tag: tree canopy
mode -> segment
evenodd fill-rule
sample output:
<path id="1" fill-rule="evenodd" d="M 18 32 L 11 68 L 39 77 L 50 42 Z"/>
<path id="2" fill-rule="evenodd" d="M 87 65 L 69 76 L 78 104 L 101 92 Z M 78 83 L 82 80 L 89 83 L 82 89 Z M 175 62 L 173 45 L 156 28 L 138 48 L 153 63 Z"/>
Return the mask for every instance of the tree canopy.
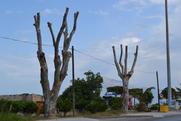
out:
<path id="1" fill-rule="evenodd" d="M 163 97 L 167 99 L 168 97 L 168 88 L 167 87 L 163 89 L 161 93 L 163 96 Z M 172 89 L 172 99 L 177 99 L 178 97 L 176 89 L 172 88 L 171 91 Z"/>
<path id="2" fill-rule="evenodd" d="M 85 75 L 85 79 L 83 78 L 84 79 L 77 78 L 74 83 L 75 93 L 75 98 L 76 102 L 75 104 L 76 110 L 77 108 L 80 112 L 81 111 L 85 110 L 86 107 L 91 101 L 92 100 L 97 98 L 100 97 L 100 93 L 102 88 L 103 79 L 101 75 L 99 74 L 101 73 L 96 73 L 96 74 L 91 71 L 89 71 L 84 73 Z M 68 98 L 72 103 L 72 91 L 73 89 L 71 85 L 70 87 L 69 87 L 65 90 L 61 96 L 63 98 Z"/>

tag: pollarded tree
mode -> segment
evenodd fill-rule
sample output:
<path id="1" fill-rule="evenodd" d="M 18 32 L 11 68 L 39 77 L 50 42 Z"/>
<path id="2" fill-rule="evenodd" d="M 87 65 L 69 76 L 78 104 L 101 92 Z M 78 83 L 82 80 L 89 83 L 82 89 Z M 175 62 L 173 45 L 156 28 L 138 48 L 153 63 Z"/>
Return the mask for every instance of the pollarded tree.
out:
<path id="1" fill-rule="evenodd" d="M 136 46 L 136 51 L 134 55 L 134 60 L 130 71 L 128 71 L 127 66 L 128 50 L 128 46 L 125 46 L 125 51 L 124 66 L 122 63 L 123 49 L 122 45 L 120 45 L 121 51 L 119 61 L 119 63 L 118 63 L 116 55 L 115 47 L 113 46 L 112 46 L 114 58 L 114 62 L 118 73 L 118 76 L 122 79 L 123 87 L 123 110 L 126 114 L 128 112 L 128 108 L 129 96 L 129 90 L 128 88 L 129 80 L 133 74 L 134 73 L 134 69 L 136 64 L 138 53 L 138 46 Z"/>
<path id="2" fill-rule="evenodd" d="M 73 28 L 69 34 L 68 30 L 67 17 L 69 9 L 67 7 L 63 17 L 63 20 L 58 33 L 56 37 L 55 36 L 52 28 L 52 24 L 49 22 L 47 23 L 50 31 L 53 43 L 54 49 L 54 69 L 55 67 L 54 76 L 54 80 L 52 88 L 50 87 L 48 77 L 48 68 L 46 60 L 45 54 L 42 47 L 42 38 L 40 26 L 40 13 L 36 13 L 38 14 L 34 16 L 34 21 L 35 21 L 34 25 L 36 30 L 38 44 L 38 48 L 37 55 L 39 61 L 40 67 L 40 76 L 41 80 L 40 82 L 42 87 L 44 99 L 44 109 L 45 117 L 47 117 L 51 115 L 56 113 L 56 102 L 58 98 L 58 94 L 62 83 L 67 74 L 68 66 L 71 55 L 71 52 L 67 49 L 69 49 L 70 43 L 74 34 L 76 30 L 77 19 L 79 14 L 79 12 L 74 13 L 74 21 Z M 64 37 L 63 48 L 61 52 L 62 58 L 60 58 L 59 49 L 59 45 L 62 35 L 64 35 Z"/>

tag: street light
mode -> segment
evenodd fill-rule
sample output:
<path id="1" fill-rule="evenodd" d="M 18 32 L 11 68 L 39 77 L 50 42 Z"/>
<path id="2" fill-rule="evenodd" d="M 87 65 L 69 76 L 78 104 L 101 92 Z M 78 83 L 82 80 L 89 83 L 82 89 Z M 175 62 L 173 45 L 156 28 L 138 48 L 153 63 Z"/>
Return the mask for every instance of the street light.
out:
<path id="1" fill-rule="evenodd" d="M 170 108 L 171 106 L 172 99 L 171 84 L 171 77 L 170 62 L 170 52 L 169 48 L 170 50 L 169 45 L 169 32 L 168 17 L 168 4 L 167 0 L 165 0 L 165 17 L 166 31 L 166 50 L 167 64 L 167 77 L 168 91 L 168 104 Z"/>

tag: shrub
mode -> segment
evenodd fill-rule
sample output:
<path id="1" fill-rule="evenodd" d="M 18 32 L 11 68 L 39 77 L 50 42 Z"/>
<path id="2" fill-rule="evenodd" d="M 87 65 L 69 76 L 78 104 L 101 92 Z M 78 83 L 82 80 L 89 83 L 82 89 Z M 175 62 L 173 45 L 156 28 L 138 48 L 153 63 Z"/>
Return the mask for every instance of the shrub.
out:
<path id="1" fill-rule="evenodd" d="M 24 112 L 25 106 L 25 102 L 23 101 L 12 101 L 12 112 L 16 113 L 19 112 Z"/>
<path id="2" fill-rule="evenodd" d="M 8 112 L 12 109 L 11 108 L 12 101 L 2 100 L 0 100 L 0 112 Z"/>
<path id="3" fill-rule="evenodd" d="M 16 115 L 17 114 L 8 113 L 0 113 L 0 121 L 32 121 L 34 120 L 30 117 L 28 117 L 26 116 L 27 117 Z"/>
<path id="4" fill-rule="evenodd" d="M 98 98 L 93 100 L 86 106 L 86 110 L 92 113 L 101 112 L 105 111 L 107 108 L 106 102 L 102 99 L 100 98 Z"/>
<path id="5" fill-rule="evenodd" d="M 37 111 L 37 107 L 36 103 L 35 103 L 31 101 L 27 101 L 27 103 L 26 101 L 24 105 L 25 105 L 23 112 L 26 113 L 35 113 Z"/>
<path id="6" fill-rule="evenodd" d="M 32 113 L 36 112 L 37 108 L 37 106 L 34 102 L 30 101 L 12 101 L 4 100 L 0 100 L 0 112 L 11 112 L 15 113 L 19 112 L 26 113 Z"/>
<path id="7" fill-rule="evenodd" d="M 158 104 L 154 104 L 151 106 L 151 110 L 158 110 L 159 109 L 159 105 Z"/>
<path id="8" fill-rule="evenodd" d="M 148 108 L 147 108 L 145 103 L 141 103 L 136 106 L 136 110 L 140 112 L 144 112 L 148 111 Z"/>
<path id="9" fill-rule="evenodd" d="M 122 98 L 114 97 L 116 98 L 112 98 L 110 104 L 111 109 L 116 110 L 118 110 L 122 108 L 122 102 L 123 102 Z"/>
<path id="10" fill-rule="evenodd" d="M 57 109 L 58 112 L 63 112 L 65 117 L 66 115 L 66 113 L 70 111 L 72 108 L 72 104 L 70 100 L 66 98 L 59 98 L 57 101 L 57 107 L 56 105 Z"/>

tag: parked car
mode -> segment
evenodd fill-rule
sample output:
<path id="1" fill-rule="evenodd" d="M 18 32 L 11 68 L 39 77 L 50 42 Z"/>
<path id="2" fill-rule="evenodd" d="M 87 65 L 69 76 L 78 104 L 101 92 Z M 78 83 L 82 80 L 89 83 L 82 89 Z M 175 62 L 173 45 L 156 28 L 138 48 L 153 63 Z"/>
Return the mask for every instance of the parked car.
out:
<path id="1" fill-rule="evenodd" d="M 108 98 L 117 97 L 117 93 L 113 92 L 106 92 L 103 97 L 104 98 Z"/>

